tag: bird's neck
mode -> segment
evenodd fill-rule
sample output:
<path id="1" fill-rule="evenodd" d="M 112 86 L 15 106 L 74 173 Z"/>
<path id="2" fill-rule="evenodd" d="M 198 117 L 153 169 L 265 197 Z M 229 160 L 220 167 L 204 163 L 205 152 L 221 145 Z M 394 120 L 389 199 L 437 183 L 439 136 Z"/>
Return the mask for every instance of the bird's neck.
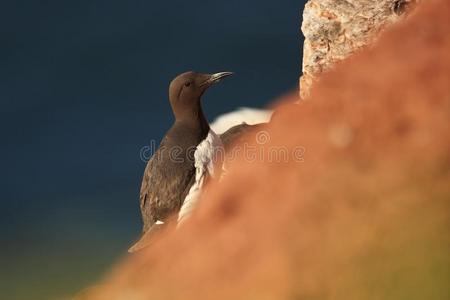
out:
<path id="1" fill-rule="evenodd" d="M 206 135 L 209 131 L 209 125 L 207 120 L 203 112 L 200 100 L 197 105 L 193 106 L 189 109 L 184 109 L 182 113 L 178 113 L 174 111 L 176 123 L 180 123 L 187 127 L 191 128 L 195 130 L 199 130 L 202 134 Z"/>

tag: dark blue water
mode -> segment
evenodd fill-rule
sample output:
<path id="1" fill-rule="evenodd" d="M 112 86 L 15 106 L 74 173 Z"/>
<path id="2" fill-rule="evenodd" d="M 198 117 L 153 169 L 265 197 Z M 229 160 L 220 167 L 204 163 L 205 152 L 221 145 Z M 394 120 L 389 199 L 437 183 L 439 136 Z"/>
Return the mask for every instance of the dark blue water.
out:
<path id="1" fill-rule="evenodd" d="M 300 69 L 302 39 L 299 28 L 304 1 L 168 1 L 129 0 L 27 1 L 0 1 L 0 155 L 1 171 L 0 210 L 0 290 L 5 299 L 47 299 L 72 293 L 97 278 L 121 255 L 138 235 L 141 226 L 138 208 L 138 192 L 144 164 L 139 157 L 139 150 L 153 139 L 159 141 L 173 120 L 167 100 L 167 85 L 176 74 L 192 69 L 202 72 L 233 71 L 237 74 L 216 86 L 205 95 L 204 106 L 209 119 L 240 106 L 262 107 L 277 96 L 296 87 Z"/>

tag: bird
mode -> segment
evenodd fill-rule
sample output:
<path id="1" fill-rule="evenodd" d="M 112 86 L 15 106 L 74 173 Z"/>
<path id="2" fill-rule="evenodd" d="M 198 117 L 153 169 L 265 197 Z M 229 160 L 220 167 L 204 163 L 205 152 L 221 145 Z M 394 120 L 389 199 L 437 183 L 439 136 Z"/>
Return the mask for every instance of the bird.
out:
<path id="1" fill-rule="evenodd" d="M 180 211 L 187 196 L 192 191 L 191 198 L 197 195 L 206 175 L 196 171 L 200 168 L 195 163 L 196 156 L 199 161 L 202 154 L 197 149 L 203 141 L 222 147 L 220 138 L 210 130 L 209 124 L 203 112 L 201 99 L 206 90 L 214 84 L 233 74 L 232 72 L 222 72 L 211 74 L 206 74 L 190 71 L 181 74 L 171 81 L 169 88 L 169 100 L 175 120 L 173 124 L 163 138 L 158 148 L 148 162 L 144 172 L 140 190 L 140 208 L 143 222 L 142 237 L 137 243 L 130 248 L 128 252 L 134 252 L 144 247 L 150 235 L 161 229 L 172 215 Z M 190 189 L 197 183 L 197 193 Z M 210 157 L 206 163 L 212 163 Z M 206 168 L 201 172 L 205 173 Z"/>
<path id="2" fill-rule="evenodd" d="M 155 234 L 168 226 L 166 222 L 171 216 L 176 215 L 177 228 L 181 225 L 190 217 L 198 202 L 205 185 L 211 179 L 220 179 L 226 174 L 225 161 L 225 156 L 239 142 L 248 141 L 247 133 L 269 122 L 272 115 L 271 111 L 259 109 L 245 108 L 219 116 L 210 126 L 203 112 L 201 98 L 207 89 L 224 78 L 233 75 L 233 72 L 222 72 L 211 74 L 205 74 L 189 71 L 178 76 L 169 84 L 169 100 L 175 119 L 174 123 L 162 140 L 156 152 L 150 159 L 145 169 L 140 190 L 140 206 L 143 223 L 142 236 L 128 251 L 135 252 L 150 245 Z"/>

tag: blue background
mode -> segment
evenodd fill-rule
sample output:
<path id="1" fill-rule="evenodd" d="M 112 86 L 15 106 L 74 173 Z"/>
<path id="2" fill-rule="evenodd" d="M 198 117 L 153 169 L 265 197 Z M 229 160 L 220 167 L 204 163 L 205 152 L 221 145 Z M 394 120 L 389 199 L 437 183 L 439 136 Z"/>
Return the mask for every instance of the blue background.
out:
<path id="1" fill-rule="evenodd" d="M 216 116 L 241 106 L 262 107 L 281 94 L 296 88 L 301 70 L 301 17 L 304 1 L 159 1 L 129 0 L 27 1 L 0 1 L 0 132 L 1 136 L 0 243 L 0 292 L 3 299 L 56 299 L 63 295 L 69 295 L 98 280 L 138 236 L 141 228 L 138 201 L 139 186 L 145 164 L 139 157 L 140 149 L 153 139 L 159 141 L 173 121 L 167 98 L 168 83 L 176 74 L 189 70 L 204 72 L 233 71 L 237 74 L 208 91 L 203 102 L 207 117 L 211 120 Z"/>

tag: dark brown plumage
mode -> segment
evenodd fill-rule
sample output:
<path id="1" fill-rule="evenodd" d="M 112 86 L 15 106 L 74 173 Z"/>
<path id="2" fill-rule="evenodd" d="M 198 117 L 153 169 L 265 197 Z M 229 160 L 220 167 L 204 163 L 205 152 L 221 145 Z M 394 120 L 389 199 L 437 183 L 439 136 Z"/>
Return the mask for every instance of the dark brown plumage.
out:
<path id="1" fill-rule="evenodd" d="M 206 89 L 223 78 L 233 73 L 227 72 L 212 74 L 203 74 L 192 72 L 188 72 L 180 75 L 171 82 L 169 89 L 169 100 L 176 120 L 163 139 L 159 147 L 148 163 L 145 169 L 140 191 L 140 205 L 143 223 L 143 233 L 152 232 L 158 227 L 157 221 L 164 222 L 173 214 L 179 211 L 187 194 L 195 179 L 194 154 L 196 147 L 208 134 L 209 126 L 202 110 L 201 98 Z M 130 251 L 137 250 L 136 244 Z"/>

